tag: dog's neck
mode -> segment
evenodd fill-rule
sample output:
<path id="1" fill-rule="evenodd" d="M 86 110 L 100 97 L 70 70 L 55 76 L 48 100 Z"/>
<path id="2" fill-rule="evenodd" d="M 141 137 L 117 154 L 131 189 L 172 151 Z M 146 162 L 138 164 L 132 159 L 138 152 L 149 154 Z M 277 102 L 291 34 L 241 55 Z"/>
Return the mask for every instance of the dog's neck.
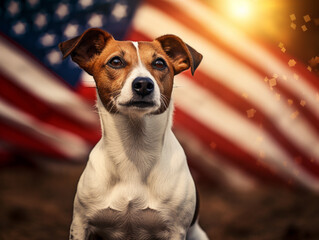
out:
<path id="1" fill-rule="evenodd" d="M 146 177 L 149 173 L 154 165 L 160 160 L 166 138 L 170 135 L 172 122 L 173 103 L 171 101 L 169 108 L 161 114 L 153 114 L 142 116 L 144 117 L 126 115 L 119 113 L 116 114 L 110 113 L 105 109 L 99 98 L 97 101 L 97 106 L 100 118 L 102 131 L 102 137 L 100 143 L 103 149 L 109 157 L 114 165 L 126 167 L 134 164 L 142 176 Z"/>

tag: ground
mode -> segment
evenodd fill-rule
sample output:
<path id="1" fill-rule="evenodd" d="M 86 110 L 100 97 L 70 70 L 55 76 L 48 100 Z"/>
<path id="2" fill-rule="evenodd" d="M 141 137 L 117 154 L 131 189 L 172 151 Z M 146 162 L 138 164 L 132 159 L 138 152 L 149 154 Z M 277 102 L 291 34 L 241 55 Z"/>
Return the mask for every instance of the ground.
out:
<path id="1" fill-rule="evenodd" d="M 212 240 L 302 240 L 319 239 L 319 196 L 307 191 L 294 190 L 263 185 L 252 191 L 240 192 L 219 186 L 198 183 L 201 200 L 200 223 Z M 54 165 L 45 168 L 27 164 L 11 164 L 0 168 L 0 240 L 47 240 L 68 239 L 68 231 L 72 215 L 72 206 L 77 182 L 83 167 L 78 165 Z"/>

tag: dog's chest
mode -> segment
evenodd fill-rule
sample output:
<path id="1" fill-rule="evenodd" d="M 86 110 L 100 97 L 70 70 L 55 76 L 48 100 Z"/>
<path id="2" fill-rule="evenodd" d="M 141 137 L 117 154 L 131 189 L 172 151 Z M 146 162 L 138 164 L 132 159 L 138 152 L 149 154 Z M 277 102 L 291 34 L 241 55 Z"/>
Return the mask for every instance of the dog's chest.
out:
<path id="1" fill-rule="evenodd" d="M 171 239 L 176 229 L 171 226 L 182 226 L 189 224 L 191 218 L 194 212 L 192 202 L 192 197 L 188 190 L 183 188 L 182 184 L 170 185 L 166 183 L 165 187 L 161 186 L 158 182 L 153 182 L 149 185 L 144 185 L 133 180 L 130 184 L 121 182 L 116 184 L 113 189 L 104 194 L 102 198 L 107 200 L 95 205 L 99 210 L 95 210 L 94 214 L 90 214 L 88 223 L 92 237 L 90 239 L 127 240 L 133 239 L 154 240 L 165 240 Z M 181 191 L 177 190 L 176 186 L 180 186 Z M 172 190 L 175 185 L 175 191 Z M 171 181 L 177 183 L 179 181 Z"/>
<path id="2" fill-rule="evenodd" d="M 91 153 L 89 163 L 80 181 L 77 197 L 83 203 L 89 203 L 84 214 L 88 220 L 91 239 L 125 240 L 136 239 L 154 240 L 159 239 L 178 239 L 172 237 L 177 232 L 188 227 L 194 213 L 195 201 L 194 186 L 187 167 L 184 153 L 172 133 L 169 133 L 164 142 L 163 151 L 160 156 L 147 154 L 143 151 L 128 150 L 134 143 L 122 145 L 126 148 L 111 147 L 102 148 L 102 139 Z M 152 159 L 157 160 L 149 166 Z M 130 155 L 130 159 L 124 158 Z"/>
<path id="3" fill-rule="evenodd" d="M 164 219 L 158 211 L 150 208 L 142 209 L 135 208 L 135 204 L 132 200 L 125 211 L 118 211 L 111 208 L 108 208 L 100 210 L 89 220 L 90 235 L 91 239 L 126 240 L 136 239 L 155 240 L 160 240 L 170 239 L 170 225 L 169 221 Z"/>

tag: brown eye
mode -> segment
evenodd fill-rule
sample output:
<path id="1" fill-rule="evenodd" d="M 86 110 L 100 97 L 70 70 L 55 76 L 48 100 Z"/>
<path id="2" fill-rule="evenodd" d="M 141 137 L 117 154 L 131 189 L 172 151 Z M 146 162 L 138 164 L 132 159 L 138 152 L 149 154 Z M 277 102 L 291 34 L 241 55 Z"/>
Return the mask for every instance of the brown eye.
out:
<path id="1" fill-rule="evenodd" d="M 161 58 L 159 58 L 155 60 L 152 64 L 153 68 L 154 68 L 158 70 L 164 70 L 166 67 L 167 66 L 165 61 Z"/>
<path id="2" fill-rule="evenodd" d="M 112 58 L 108 61 L 107 65 L 113 68 L 117 69 L 125 67 L 125 63 L 124 60 L 123 60 L 119 57 L 117 56 Z"/>

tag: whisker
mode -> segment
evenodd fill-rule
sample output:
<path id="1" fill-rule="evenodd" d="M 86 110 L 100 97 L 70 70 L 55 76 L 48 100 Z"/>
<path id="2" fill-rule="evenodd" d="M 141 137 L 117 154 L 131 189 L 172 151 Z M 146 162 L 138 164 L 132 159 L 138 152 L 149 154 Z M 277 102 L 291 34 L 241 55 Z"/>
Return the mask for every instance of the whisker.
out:
<path id="1" fill-rule="evenodd" d="M 161 96 L 165 101 L 166 99 L 167 104 L 168 103 L 168 99 L 165 95 L 161 94 Z"/>
<path id="2" fill-rule="evenodd" d="M 165 108 L 168 108 L 168 99 L 165 95 L 161 94 L 160 100 L 162 104 L 163 104 Z"/>

